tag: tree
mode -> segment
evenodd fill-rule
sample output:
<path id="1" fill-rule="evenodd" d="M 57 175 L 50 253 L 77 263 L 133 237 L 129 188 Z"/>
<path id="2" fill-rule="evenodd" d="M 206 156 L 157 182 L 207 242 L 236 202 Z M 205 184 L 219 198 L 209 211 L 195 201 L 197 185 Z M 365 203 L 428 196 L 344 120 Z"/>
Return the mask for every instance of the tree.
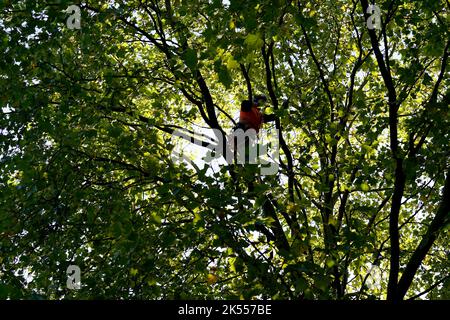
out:
<path id="1" fill-rule="evenodd" d="M 129 299 L 188 298 L 357 299 L 449 299 L 450 238 L 449 87 L 448 71 L 449 39 L 447 15 L 450 8 L 447 1 L 379 1 L 381 28 L 368 27 L 367 20 L 372 19 L 368 1 L 204 1 L 168 0 L 130 1 L 83 1 L 76 3 L 81 13 L 80 30 L 67 25 L 69 1 L 51 2 L 20 0 L 1 3 L 0 34 L 1 131 L 0 182 L 0 296 L 4 298 L 125 298 Z M 273 128 L 279 131 L 279 173 L 259 178 L 250 191 L 248 181 L 258 174 L 258 166 L 214 165 L 204 161 L 204 167 L 171 161 L 172 150 L 181 141 L 171 136 L 177 130 L 189 141 L 204 128 L 215 129 L 215 135 L 202 134 L 199 143 L 206 149 L 230 132 L 241 100 L 265 92 L 278 119 Z M 79 291 L 66 288 L 68 265 L 80 266 L 82 287 Z"/>

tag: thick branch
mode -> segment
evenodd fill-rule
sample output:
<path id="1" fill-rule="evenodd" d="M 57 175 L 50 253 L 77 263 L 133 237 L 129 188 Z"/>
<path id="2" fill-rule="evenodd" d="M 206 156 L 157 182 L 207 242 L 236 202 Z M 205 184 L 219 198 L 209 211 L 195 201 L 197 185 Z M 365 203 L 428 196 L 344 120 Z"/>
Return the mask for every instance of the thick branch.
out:
<path id="1" fill-rule="evenodd" d="M 417 271 L 422 262 L 441 231 L 450 221 L 450 170 L 448 170 L 441 201 L 436 214 L 418 246 L 409 260 L 398 284 L 397 293 L 397 299 L 403 299 L 410 286 Z"/>

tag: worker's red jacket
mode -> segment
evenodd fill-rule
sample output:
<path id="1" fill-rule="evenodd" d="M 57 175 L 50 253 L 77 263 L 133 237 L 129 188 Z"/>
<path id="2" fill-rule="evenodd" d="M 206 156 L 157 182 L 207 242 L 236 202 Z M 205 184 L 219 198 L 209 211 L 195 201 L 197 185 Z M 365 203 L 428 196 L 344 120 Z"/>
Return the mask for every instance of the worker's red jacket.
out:
<path id="1" fill-rule="evenodd" d="M 241 110 L 240 113 L 240 117 L 239 122 L 242 123 L 246 124 L 248 127 L 253 129 L 257 132 L 259 132 L 259 128 L 260 129 L 263 122 L 263 115 L 259 109 L 256 105 L 253 105 L 250 111 L 245 111 Z"/>

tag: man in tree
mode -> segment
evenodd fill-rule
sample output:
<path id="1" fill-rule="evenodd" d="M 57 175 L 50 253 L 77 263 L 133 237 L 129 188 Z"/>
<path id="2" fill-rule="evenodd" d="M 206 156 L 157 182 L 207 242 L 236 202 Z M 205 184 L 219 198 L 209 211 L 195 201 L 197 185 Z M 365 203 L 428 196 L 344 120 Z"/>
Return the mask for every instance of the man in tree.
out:
<path id="1" fill-rule="evenodd" d="M 254 96 L 253 103 L 248 100 L 245 100 L 241 102 L 240 118 L 238 123 L 234 130 L 241 129 L 245 131 L 249 129 L 254 129 L 258 133 L 263 123 L 270 122 L 275 120 L 275 115 L 273 114 L 267 115 L 262 113 L 260 109 L 264 107 L 267 102 L 267 97 L 262 94 Z"/>
<path id="2" fill-rule="evenodd" d="M 275 115 L 273 114 L 268 115 L 263 113 L 260 108 L 264 108 L 267 102 L 267 98 L 264 94 L 259 94 L 254 97 L 253 102 L 246 100 L 242 101 L 241 106 L 239 122 L 233 129 L 233 149 L 239 153 L 244 151 L 245 157 L 245 163 L 253 162 L 254 158 L 250 162 L 250 147 L 255 140 L 263 123 L 275 121 Z M 239 128 L 243 131 L 238 132 Z M 246 131 L 251 129 L 255 131 Z M 241 136 L 243 132 L 245 136 Z"/>

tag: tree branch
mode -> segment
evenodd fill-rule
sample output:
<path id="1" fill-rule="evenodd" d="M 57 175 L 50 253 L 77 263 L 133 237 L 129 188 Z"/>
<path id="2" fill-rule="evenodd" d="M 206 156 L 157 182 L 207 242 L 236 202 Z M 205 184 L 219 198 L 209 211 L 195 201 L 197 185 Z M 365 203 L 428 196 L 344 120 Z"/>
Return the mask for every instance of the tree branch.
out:
<path id="1" fill-rule="evenodd" d="M 425 257 L 442 229 L 450 222 L 450 170 L 448 170 L 446 179 L 440 204 L 434 218 L 429 226 L 427 231 L 408 262 L 398 284 L 397 295 L 397 299 L 403 299 L 408 290 L 419 267 Z"/>

